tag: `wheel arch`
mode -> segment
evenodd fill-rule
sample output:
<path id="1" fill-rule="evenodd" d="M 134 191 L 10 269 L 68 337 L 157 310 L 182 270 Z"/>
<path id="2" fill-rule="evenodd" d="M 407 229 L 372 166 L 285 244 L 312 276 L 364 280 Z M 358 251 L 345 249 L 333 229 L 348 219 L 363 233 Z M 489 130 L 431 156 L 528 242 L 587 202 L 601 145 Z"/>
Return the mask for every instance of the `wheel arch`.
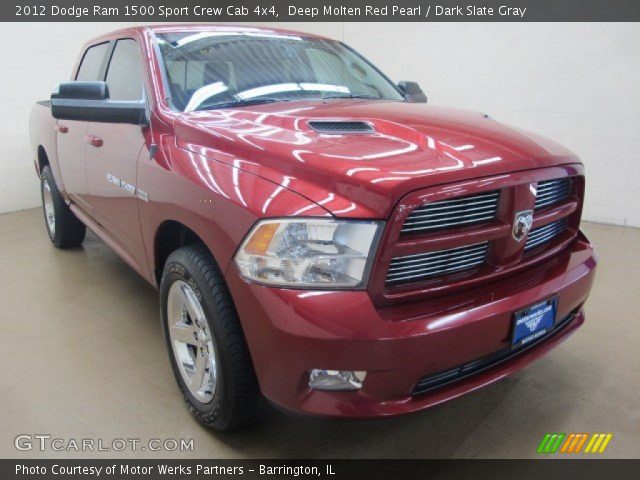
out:
<path id="1" fill-rule="evenodd" d="M 167 259 L 175 250 L 188 245 L 201 244 L 205 246 L 214 260 L 216 260 L 214 254 L 201 235 L 184 223 L 176 220 L 164 220 L 159 226 L 156 231 L 153 246 L 154 255 L 153 260 L 153 274 L 157 284 L 159 287 L 165 263 Z"/>
<path id="2" fill-rule="evenodd" d="M 45 149 L 43 145 L 39 145 L 37 148 L 37 161 L 38 175 L 40 175 L 45 166 L 50 166 L 50 161 Z"/>

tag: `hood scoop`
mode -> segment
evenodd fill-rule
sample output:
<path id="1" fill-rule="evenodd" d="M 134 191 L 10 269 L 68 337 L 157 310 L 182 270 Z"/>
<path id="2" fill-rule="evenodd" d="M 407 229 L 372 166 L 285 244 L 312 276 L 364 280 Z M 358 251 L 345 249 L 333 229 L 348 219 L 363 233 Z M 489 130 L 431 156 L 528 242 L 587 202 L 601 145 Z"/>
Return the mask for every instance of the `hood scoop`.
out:
<path id="1" fill-rule="evenodd" d="M 342 135 L 347 134 L 373 134 L 375 131 L 371 124 L 361 121 L 350 121 L 328 120 L 314 120 L 308 122 L 309 127 L 315 131 L 322 134 L 332 134 L 336 135 L 338 134 Z"/>

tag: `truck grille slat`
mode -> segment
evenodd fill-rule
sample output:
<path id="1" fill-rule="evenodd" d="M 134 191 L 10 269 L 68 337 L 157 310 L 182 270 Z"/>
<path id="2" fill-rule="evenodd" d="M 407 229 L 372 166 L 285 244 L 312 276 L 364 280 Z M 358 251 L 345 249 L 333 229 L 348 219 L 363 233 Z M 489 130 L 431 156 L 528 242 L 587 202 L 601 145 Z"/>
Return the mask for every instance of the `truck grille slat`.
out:
<path id="1" fill-rule="evenodd" d="M 499 191 L 492 191 L 476 195 L 434 202 L 415 208 L 407 218 L 402 229 L 402 233 L 427 232 L 444 228 L 483 223 L 495 219 L 499 200 Z"/>
<path id="2" fill-rule="evenodd" d="M 478 244 L 445 250 L 441 250 L 419 255 L 406 256 L 393 258 L 387 276 L 387 283 L 395 284 L 404 282 L 415 281 L 431 277 L 449 274 L 475 268 L 481 265 L 485 262 L 488 249 L 488 241 Z M 414 263 L 407 263 L 408 260 Z"/>
<path id="3" fill-rule="evenodd" d="M 570 189 L 564 189 L 562 190 L 555 191 L 548 194 L 539 195 L 537 198 L 537 204 L 539 209 L 543 205 L 557 202 L 562 200 L 569 196 Z"/>
<path id="4" fill-rule="evenodd" d="M 491 215 L 487 211 L 487 207 L 478 207 L 473 209 L 466 209 L 464 213 L 460 213 L 452 214 L 450 211 L 427 213 L 417 216 L 406 222 L 414 224 L 419 223 L 424 223 L 424 221 L 428 221 L 432 222 L 441 220 L 435 217 L 447 216 L 446 220 L 451 221 L 457 219 L 461 219 Z"/>
<path id="5" fill-rule="evenodd" d="M 555 184 L 544 187 L 538 187 L 537 192 L 538 197 L 553 195 L 555 193 L 560 193 L 564 191 L 570 190 L 570 185 L 564 182 L 561 184 Z"/>
<path id="6" fill-rule="evenodd" d="M 481 196 L 464 197 L 459 199 L 444 200 L 427 204 L 415 209 L 413 213 L 423 208 L 429 207 L 429 210 L 445 209 L 452 208 L 465 204 L 481 205 L 487 203 L 493 202 L 498 195 L 498 192 L 490 192 L 491 195 L 483 194 L 482 198 L 477 198 Z"/>
<path id="7" fill-rule="evenodd" d="M 564 178 L 562 179 L 556 179 L 539 182 L 537 188 L 537 196 L 534 209 L 536 210 L 560 203 L 567 199 L 571 193 L 572 187 L 571 178 Z"/>
<path id="8" fill-rule="evenodd" d="M 470 224 L 482 223 L 485 221 L 493 219 L 496 216 L 492 215 L 482 219 L 470 219 L 453 222 L 440 223 L 436 226 L 431 227 L 429 226 L 418 226 L 414 227 L 410 225 L 403 228 L 403 232 L 411 232 L 431 230 L 443 228 L 448 227 L 460 226 Z"/>
<path id="9" fill-rule="evenodd" d="M 556 178 L 554 179 L 538 181 L 538 190 L 551 189 L 555 188 L 555 186 L 560 185 L 565 185 L 569 179 L 570 178 Z"/>
<path id="10" fill-rule="evenodd" d="M 429 273 L 418 273 L 395 278 L 389 279 L 389 283 L 407 282 L 410 281 L 421 280 L 429 277 L 438 276 L 455 273 L 473 268 L 477 266 L 482 262 L 476 264 L 459 266 L 454 268 L 437 270 Z"/>
<path id="11" fill-rule="evenodd" d="M 562 195 L 556 195 L 548 198 L 542 199 L 541 199 L 537 202 L 537 206 L 536 209 L 540 209 L 562 202 L 568 195 L 569 194 L 566 194 Z"/>
<path id="12" fill-rule="evenodd" d="M 473 215 L 454 216 L 446 217 L 446 219 L 423 219 L 405 224 L 407 229 L 411 229 L 422 228 L 423 225 L 431 224 L 435 221 L 439 222 L 440 227 L 461 224 L 472 223 L 491 220 L 495 217 L 491 214 L 481 213 L 471 214 Z"/>
<path id="13" fill-rule="evenodd" d="M 570 189 L 567 185 L 566 187 L 556 189 L 548 191 L 542 192 L 543 193 L 538 192 L 537 198 L 541 201 L 545 201 L 556 196 L 562 197 L 568 195 Z"/>
<path id="14" fill-rule="evenodd" d="M 547 225 L 535 229 L 530 232 L 524 246 L 525 252 L 528 251 L 553 239 L 564 231 L 566 224 L 565 219 L 561 219 Z"/>
<path id="15" fill-rule="evenodd" d="M 472 263 L 483 258 L 486 253 L 482 251 L 470 256 L 466 256 L 452 263 L 449 259 L 444 259 L 429 265 L 428 267 L 421 265 L 404 265 L 400 267 L 391 269 L 389 271 L 389 277 L 407 273 L 407 271 L 414 272 L 420 271 L 420 272 L 453 266 L 457 264 L 461 264 Z"/>
<path id="16" fill-rule="evenodd" d="M 426 253 L 413 255 L 409 255 L 401 257 L 396 257 L 394 264 L 400 266 L 417 262 L 422 262 L 426 257 L 431 261 L 439 261 L 442 259 L 446 260 L 452 256 L 452 252 L 459 249 L 453 249 L 449 250 L 443 250 L 444 253 Z M 484 250 L 484 244 L 479 244 L 478 246 L 473 248 L 467 247 L 460 247 L 465 249 L 464 255 L 460 255 L 457 257 L 471 256 Z"/>

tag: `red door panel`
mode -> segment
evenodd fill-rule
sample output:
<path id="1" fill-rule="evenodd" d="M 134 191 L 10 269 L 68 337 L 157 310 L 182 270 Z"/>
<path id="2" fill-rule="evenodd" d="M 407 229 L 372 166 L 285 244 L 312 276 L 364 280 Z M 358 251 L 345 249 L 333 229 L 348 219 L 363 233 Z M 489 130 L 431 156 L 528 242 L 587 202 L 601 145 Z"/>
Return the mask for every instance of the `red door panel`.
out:
<path id="1" fill-rule="evenodd" d="M 87 180 L 85 169 L 86 134 L 88 126 L 87 122 L 66 120 L 60 120 L 56 126 L 58 161 L 59 167 L 65 190 L 73 202 L 86 211 L 90 213 L 90 208 L 87 202 L 88 189 Z"/>

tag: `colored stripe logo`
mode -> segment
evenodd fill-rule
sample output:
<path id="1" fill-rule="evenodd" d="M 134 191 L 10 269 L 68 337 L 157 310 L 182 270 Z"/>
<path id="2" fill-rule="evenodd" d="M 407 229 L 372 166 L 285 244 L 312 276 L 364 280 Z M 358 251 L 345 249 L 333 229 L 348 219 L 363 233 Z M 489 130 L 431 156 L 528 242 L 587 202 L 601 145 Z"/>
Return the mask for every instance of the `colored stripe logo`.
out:
<path id="1" fill-rule="evenodd" d="M 593 454 L 595 453 L 599 454 L 605 451 L 613 436 L 613 433 L 596 433 L 592 434 L 586 433 L 547 433 L 543 438 L 537 449 L 537 453 L 542 454 L 552 454 L 559 453 L 568 454 L 589 453 Z"/>

